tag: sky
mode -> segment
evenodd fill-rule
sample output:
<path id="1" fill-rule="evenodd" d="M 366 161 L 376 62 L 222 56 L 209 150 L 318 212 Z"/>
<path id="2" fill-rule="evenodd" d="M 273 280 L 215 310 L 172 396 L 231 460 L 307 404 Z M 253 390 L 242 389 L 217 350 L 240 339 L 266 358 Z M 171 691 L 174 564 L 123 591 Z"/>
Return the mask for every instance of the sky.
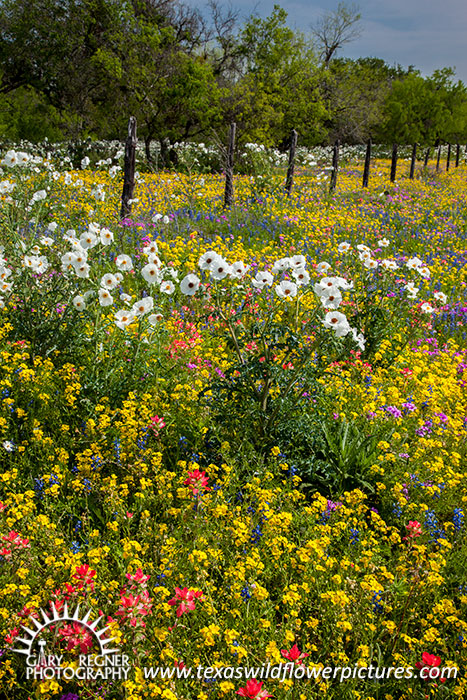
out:
<path id="1" fill-rule="evenodd" d="M 425 76 L 430 75 L 436 69 L 446 67 L 456 68 L 456 78 L 467 84 L 467 0 L 361 0 L 357 3 L 361 16 L 361 36 L 345 46 L 338 55 L 353 58 L 370 56 L 384 59 L 390 65 L 399 64 L 403 67 L 414 66 Z M 339 0 L 231 0 L 231 6 L 240 11 L 239 19 L 243 21 L 253 12 L 265 18 L 272 12 L 274 4 L 278 4 L 288 12 L 288 25 L 306 32 L 312 23 L 324 14 L 337 8 Z M 202 9 L 204 3 L 189 0 L 189 4 Z M 229 4 L 221 0 L 221 4 Z"/>

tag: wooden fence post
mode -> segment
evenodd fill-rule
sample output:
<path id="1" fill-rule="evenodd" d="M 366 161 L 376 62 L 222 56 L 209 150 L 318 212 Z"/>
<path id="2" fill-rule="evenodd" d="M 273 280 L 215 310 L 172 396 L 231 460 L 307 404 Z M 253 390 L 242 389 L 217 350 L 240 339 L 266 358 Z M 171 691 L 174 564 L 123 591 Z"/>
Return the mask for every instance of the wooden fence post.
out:
<path id="1" fill-rule="evenodd" d="M 414 180 L 414 175 L 416 159 L 417 144 L 416 143 L 413 145 L 412 152 L 411 161 L 409 178 Z"/>
<path id="2" fill-rule="evenodd" d="M 362 186 L 364 188 L 368 187 L 369 179 L 371 152 L 372 142 L 370 137 L 367 142 L 366 152 L 365 157 L 363 177 Z"/>
<path id="3" fill-rule="evenodd" d="M 298 138 L 298 134 L 296 130 L 292 129 L 291 133 L 290 142 L 289 154 L 288 167 L 287 171 L 285 189 L 288 197 L 290 197 L 293 184 L 294 171 L 295 165 L 295 158 L 297 142 Z"/>
<path id="4" fill-rule="evenodd" d="M 234 154 L 235 145 L 236 123 L 232 122 L 230 126 L 229 140 L 226 160 L 225 185 L 224 207 L 231 206 L 233 203 L 234 191 L 233 176 Z"/>
<path id="5" fill-rule="evenodd" d="M 337 182 L 338 171 L 339 159 L 339 150 L 340 142 L 338 138 L 334 143 L 333 153 L 332 166 L 333 168 L 331 176 L 329 192 L 333 192 L 335 190 Z"/>
<path id="6" fill-rule="evenodd" d="M 128 133 L 125 145 L 124 164 L 124 179 L 121 202 L 121 208 L 120 215 L 122 219 L 130 215 L 131 211 L 131 200 L 133 197 L 135 182 L 135 158 L 137 141 L 136 132 L 136 119 L 130 116 L 128 124 Z"/>
<path id="7" fill-rule="evenodd" d="M 395 181 L 397 164 L 397 159 L 398 147 L 396 143 L 394 143 L 392 149 L 391 171 L 390 172 L 390 181 L 393 182 Z"/>
<path id="8" fill-rule="evenodd" d="M 446 164 L 446 172 L 448 172 L 450 168 L 451 150 L 451 145 L 449 142 L 448 147 L 447 157 Z"/>
<path id="9" fill-rule="evenodd" d="M 459 165 L 460 153 L 460 144 L 457 144 L 456 147 L 456 152 L 455 165 L 456 169 Z"/>
<path id="10" fill-rule="evenodd" d="M 427 168 L 430 154 L 431 149 L 432 148 L 428 147 L 425 154 L 424 163 L 424 168 Z"/>

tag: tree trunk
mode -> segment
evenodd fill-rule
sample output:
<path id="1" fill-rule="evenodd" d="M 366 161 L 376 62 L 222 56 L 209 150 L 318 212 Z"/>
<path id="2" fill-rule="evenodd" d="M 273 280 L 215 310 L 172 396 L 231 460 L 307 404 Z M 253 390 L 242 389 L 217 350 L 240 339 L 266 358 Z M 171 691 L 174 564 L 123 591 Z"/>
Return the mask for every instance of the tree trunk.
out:
<path id="1" fill-rule="evenodd" d="M 162 167 L 166 169 L 170 168 L 169 147 L 169 143 L 167 138 L 162 138 L 164 139 L 160 139 L 160 155 Z"/>
<path id="2" fill-rule="evenodd" d="M 224 206 L 225 207 L 233 205 L 234 191 L 233 175 L 234 155 L 235 143 L 236 123 L 232 122 L 230 126 L 229 141 L 227 153 L 225 175 L 225 183 Z"/>
<path id="3" fill-rule="evenodd" d="M 368 187 L 369 181 L 370 166 L 371 156 L 372 141 L 369 137 L 367 144 L 365 159 L 363 176 L 362 187 L 364 188 Z"/>
<path id="4" fill-rule="evenodd" d="M 397 162 L 398 148 L 397 144 L 393 143 L 392 153 L 391 166 L 390 177 L 390 181 L 393 182 L 395 181 L 396 175 Z"/>
<path id="5" fill-rule="evenodd" d="M 293 180 L 295 165 L 295 156 L 298 136 L 297 132 L 293 129 L 291 133 L 290 140 L 289 158 L 285 189 L 288 197 L 290 197 L 293 184 Z"/>
<path id="6" fill-rule="evenodd" d="M 137 139 L 136 136 L 136 118 L 130 117 L 128 125 L 128 134 L 125 146 L 124 169 L 124 182 L 123 186 L 121 210 L 120 214 L 122 219 L 128 216 L 131 212 L 131 203 L 130 201 L 133 197 L 135 182 L 134 178 L 135 174 L 135 159 Z"/>
<path id="7" fill-rule="evenodd" d="M 147 134 L 144 139 L 146 160 L 148 164 L 151 169 L 155 169 L 156 165 L 155 165 L 153 157 L 151 153 L 151 143 L 153 139 L 152 134 Z"/>
<path id="8" fill-rule="evenodd" d="M 339 147 L 340 143 L 339 139 L 337 139 L 334 146 L 333 151 L 332 168 L 333 166 L 330 183 L 330 192 L 332 192 L 336 189 L 338 171 L 339 157 Z"/>
<path id="9" fill-rule="evenodd" d="M 412 150 L 411 162 L 410 169 L 409 179 L 414 179 L 414 175 L 416 159 L 417 144 L 414 144 Z"/>

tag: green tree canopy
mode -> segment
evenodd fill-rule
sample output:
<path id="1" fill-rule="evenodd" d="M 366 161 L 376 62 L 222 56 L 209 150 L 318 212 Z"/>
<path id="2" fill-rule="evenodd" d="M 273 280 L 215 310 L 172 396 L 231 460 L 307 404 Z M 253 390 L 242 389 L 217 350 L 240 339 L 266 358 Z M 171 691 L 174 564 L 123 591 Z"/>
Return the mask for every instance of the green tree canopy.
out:
<path id="1" fill-rule="evenodd" d="M 319 142 L 323 137 L 322 123 L 325 116 L 325 109 L 318 87 L 318 70 L 316 58 L 310 42 L 300 32 L 294 32 L 286 23 L 287 13 L 276 4 L 271 15 L 264 19 L 251 15 L 238 36 L 240 61 L 236 76 L 224 102 L 225 112 L 239 123 L 244 134 L 248 134 L 248 140 L 258 141 L 267 145 L 277 144 L 287 139 L 291 129 L 295 128 L 300 133 L 301 143 L 311 145 Z"/>
<path id="2" fill-rule="evenodd" d="M 159 139 L 167 156 L 167 143 L 203 136 L 204 141 L 215 129 L 222 135 L 230 121 L 237 121 L 239 140 L 286 146 L 292 127 L 298 131 L 302 146 L 335 141 L 360 143 L 370 136 L 379 141 L 404 143 L 465 140 L 467 136 L 467 95 L 465 85 L 455 81 L 452 69 L 440 69 L 427 79 L 412 68 L 391 67 L 379 58 L 348 59 L 335 57 L 336 51 L 359 34 L 360 13 L 355 5 L 342 2 L 314 26 L 314 37 L 292 29 L 287 23 L 287 13 L 277 4 L 266 19 L 253 14 L 240 26 L 235 11 L 222 9 L 217 0 L 210 0 L 210 18 L 178 0 L 0 0 L 0 129 L 3 137 L 32 139 L 69 137 L 124 138 L 129 115 L 137 117 L 139 136 L 144 138 L 149 160 L 151 140 Z"/>
<path id="3" fill-rule="evenodd" d="M 363 58 L 358 60 L 344 59 L 336 59 L 331 62 L 329 70 L 323 73 L 324 82 L 322 89 L 327 98 L 330 117 L 326 125 L 329 130 L 329 141 L 339 138 L 342 142 L 359 144 L 374 136 L 380 130 L 384 115 L 385 103 L 394 81 L 407 73 L 400 66 L 392 67 L 379 58 Z"/>
<path id="4" fill-rule="evenodd" d="M 432 144 L 438 139 L 445 141 L 456 140 L 466 136 L 466 123 L 467 92 L 465 86 L 460 82 L 454 83 L 452 79 L 454 72 L 450 69 L 436 70 L 430 78 L 424 78 L 416 71 L 394 82 L 385 102 L 385 118 L 380 132 L 381 138 L 402 143 L 411 143 Z"/>

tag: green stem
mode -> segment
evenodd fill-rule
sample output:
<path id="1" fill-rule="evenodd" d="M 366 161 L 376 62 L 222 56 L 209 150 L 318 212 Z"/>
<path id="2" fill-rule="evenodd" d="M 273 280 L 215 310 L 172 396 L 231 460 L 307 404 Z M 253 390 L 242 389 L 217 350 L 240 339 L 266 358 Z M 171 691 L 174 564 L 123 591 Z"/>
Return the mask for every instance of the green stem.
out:
<path id="1" fill-rule="evenodd" d="M 412 585 L 408 595 L 403 609 L 401 618 L 397 629 L 391 646 L 389 652 L 389 657 L 393 654 L 395 647 L 397 641 L 403 624 L 408 607 L 410 601 L 412 597 L 419 582 L 418 572 L 415 572 L 414 577 L 414 581 Z"/>

